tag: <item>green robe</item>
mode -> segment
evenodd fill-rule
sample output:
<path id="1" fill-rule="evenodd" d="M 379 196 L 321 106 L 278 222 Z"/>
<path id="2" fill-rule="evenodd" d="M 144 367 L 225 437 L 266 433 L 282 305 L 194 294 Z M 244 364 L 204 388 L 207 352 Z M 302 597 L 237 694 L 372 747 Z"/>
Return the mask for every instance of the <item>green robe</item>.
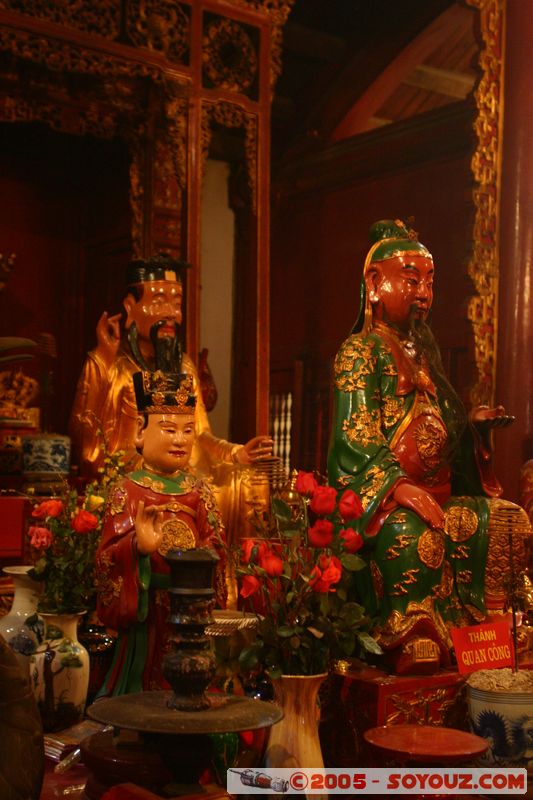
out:
<path id="1" fill-rule="evenodd" d="M 392 329 L 380 323 L 368 333 L 353 333 L 342 345 L 335 360 L 335 410 L 328 464 L 329 482 L 341 493 L 348 487 L 360 495 L 365 513 L 351 525 L 361 533 L 365 543 L 361 553 L 368 566 L 356 575 L 357 592 L 368 612 L 379 620 L 375 632 L 384 649 L 393 649 L 415 635 L 432 637 L 440 646 L 443 654 L 450 650 L 449 627 L 479 620 L 485 615 L 483 585 L 488 546 L 489 509 L 484 484 L 477 469 L 474 431 L 466 429 L 456 459 L 450 464 L 448 442 L 451 409 L 438 393 L 424 361 L 415 356 Z M 433 530 L 414 512 L 397 504 L 391 495 L 400 481 L 411 482 L 427 490 L 445 510 L 445 532 Z M 451 496 L 452 486 L 462 496 Z"/>

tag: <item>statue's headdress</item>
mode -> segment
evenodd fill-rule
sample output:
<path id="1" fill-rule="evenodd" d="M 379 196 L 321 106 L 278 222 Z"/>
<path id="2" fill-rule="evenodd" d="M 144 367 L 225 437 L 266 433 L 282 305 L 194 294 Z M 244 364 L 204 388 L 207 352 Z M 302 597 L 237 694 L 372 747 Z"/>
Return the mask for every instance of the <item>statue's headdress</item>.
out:
<path id="1" fill-rule="evenodd" d="M 371 264 L 404 255 L 412 255 L 423 256 L 431 259 L 432 255 L 424 245 L 418 241 L 418 234 L 399 219 L 393 220 L 380 220 L 372 225 L 369 232 L 369 237 L 372 244 L 365 259 L 361 289 L 361 303 L 357 320 L 353 328 L 352 333 L 360 332 L 371 323 L 371 305 L 366 293 L 365 276 Z"/>
<path id="2" fill-rule="evenodd" d="M 174 337 L 158 337 L 159 327 L 165 324 L 165 320 L 161 320 L 151 325 L 150 334 L 154 349 L 155 365 L 153 369 L 146 363 L 138 346 L 136 326 L 134 322 L 128 331 L 128 337 L 134 358 L 142 370 L 133 374 L 133 381 L 137 408 L 140 413 L 169 413 L 194 414 L 196 405 L 192 375 L 181 372 L 182 354 L 179 333 Z"/>
<path id="3" fill-rule="evenodd" d="M 161 370 L 145 371 L 134 373 L 133 379 L 137 409 L 140 413 L 169 414 L 194 414 L 196 405 L 196 399 L 193 389 L 193 380 L 191 375 L 180 373 L 166 373 Z"/>
<path id="4" fill-rule="evenodd" d="M 162 281 L 181 282 L 185 271 L 192 265 L 182 260 L 176 259 L 166 253 L 161 253 L 146 259 L 138 259 L 133 261 L 128 265 L 126 275 L 126 283 L 128 287 L 141 283 L 149 281 Z"/>

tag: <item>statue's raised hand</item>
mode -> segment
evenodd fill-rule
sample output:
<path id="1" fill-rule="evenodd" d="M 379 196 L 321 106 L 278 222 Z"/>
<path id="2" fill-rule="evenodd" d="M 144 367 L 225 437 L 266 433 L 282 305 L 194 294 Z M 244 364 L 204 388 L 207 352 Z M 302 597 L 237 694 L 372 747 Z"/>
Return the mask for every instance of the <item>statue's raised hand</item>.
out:
<path id="1" fill-rule="evenodd" d="M 481 432 L 496 428 L 505 427 L 509 425 L 515 420 L 515 416 L 507 415 L 503 406 L 499 405 L 493 408 L 485 405 L 480 405 L 473 408 L 470 413 L 469 418 L 473 425 Z"/>
<path id="2" fill-rule="evenodd" d="M 433 497 L 428 492 L 412 483 L 402 482 L 397 485 L 393 492 L 393 496 L 398 504 L 413 511 L 429 525 L 433 529 L 444 529 L 444 513 L 441 507 Z"/>
<path id="3" fill-rule="evenodd" d="M 110 317 L 107 312 L 103 312 L 97 323 L 96 329 L 97 343 L 96 352 L 104 362 L 108 368 L 113 364 L 118 352 L 120 344 L 120 322 L 121 314 L 119 313 Z"/>
<path id="4" fill-rule="evenodd" d="M 144 501 L 139 501 L 135 522 L 138 552 L 142 555 L 148 555 L 155 552 L 160 546 L 163 538 L 162 521 L 163 523 L 163 510 L 166 506 L 149 505 L 145 507 Z"/>
<path id="5" fill-rule="evenodd" d="M 271 437 L 267 436 L 256 436 L 250 440 L 236 451 L 235 460 L 242 465 L 246 465 L 267 459 L 272 457 L 273 447 L 273 441 Z"/>

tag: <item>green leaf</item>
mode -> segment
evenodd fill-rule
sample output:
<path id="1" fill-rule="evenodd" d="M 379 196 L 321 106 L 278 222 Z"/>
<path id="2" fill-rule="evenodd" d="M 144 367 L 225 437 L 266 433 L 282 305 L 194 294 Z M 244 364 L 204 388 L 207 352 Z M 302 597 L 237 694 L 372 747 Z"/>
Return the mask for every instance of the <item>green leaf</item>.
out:
<path id="1" fill-rule="evenodd" d="M 358 632 L 357 637 L 359 642 L 365 651 L 371 653 L 378 655 L 382 655 L 383 651 L 375 639 L 365 632 Z"/>
<path id="2" fill-rule="evenodd" d="M 343 566 L 347 570 L 351 572 L 355 572 L 361 570 L 367 566 L 366 562 L 359 556 L 355 554 L 343 554 L 341 557 L 341 562 Z"/>
<path id="3" fill-rule="evenodd" d="M 245 670 L 250 671 L 257 667 L 259 663 L 259 659 L 256 645 L 255 646 L 243 648 L 239 655 L 238 661 L 241 667 Z"/>
<path id="4" fill-rule="evenodd" d="M 275 666 L 268 669 L 268 674 L 270 678 L 274 680 L 280 678 L 283 674 L 281 669 L 279 666 Z"/>
<path id="5" fill-rule="evenodd" d="M 347 632 L 344 632 L 338 636 L 338 644 L 343 654 L 349 656 L 353 654 L 355 648 L 355 644 L 356 640 L 355 635 Z"/>
<path id="6" fill-rule="evenodd" d="M 364 609 L 359 605 L 355 603 L 346 603 L 340 611 L 339 616 L 346 624 L 354 626 L 360 624 L 364 617 Z"/>
<path id="7" fill-rule="evenodd" d="M 290 626 L 281 626 L 277 629 L 277 633 L 280 638 L 288 638 L 292 636 L 295 632 L 294 627 Z"/>

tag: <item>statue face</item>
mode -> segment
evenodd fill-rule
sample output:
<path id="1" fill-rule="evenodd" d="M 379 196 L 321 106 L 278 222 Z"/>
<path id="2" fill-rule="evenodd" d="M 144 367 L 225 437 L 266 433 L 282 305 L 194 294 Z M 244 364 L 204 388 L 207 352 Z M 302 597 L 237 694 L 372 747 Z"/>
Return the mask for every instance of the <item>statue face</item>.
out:
<path id="1" fill-rule="evenodd" d="M 136 447 L 141 449 L 146 468 L 163 475 L 170 475 L 176 472 L 187 468 L 195 438 L 194 414 L 149 414 L 147 427 L 143 428 L 143 417 L 139 418 L 137 436 L 135 442 Z"/>
<path id="2" fill-rule="evenodd" d="M 433 285 L 434 267 L 432 259 L 422 255 L 410 255 L 406 254 L 371 264 L 366 275 L 366 288 L 371 301 L 374 319 L 392 324 L 401 329 L 408 328 L 410 319 L 426 319 L 433 301 Z"/>
<path id="3" fill-rule="evenodd" d="M 166 320 L 168 324 L 163 325 L 159 330 L 158 335 L 174 337 L 176 333 L 176 324 L 181 324 L 182 318 L 182 312 L 181 307 L 183 291 L 181 282 L 162 281 L 146 281 L 141 286 L 142 294 L 140 300 L 136 300 L 132 294 L 128 294 L 124 301 L 124 306 L 127 312 L 126 328 L 130 327 L 132 323 L 136 323 L 139 339 L 149 342 L 151 325 L 162 320 Z"/>

